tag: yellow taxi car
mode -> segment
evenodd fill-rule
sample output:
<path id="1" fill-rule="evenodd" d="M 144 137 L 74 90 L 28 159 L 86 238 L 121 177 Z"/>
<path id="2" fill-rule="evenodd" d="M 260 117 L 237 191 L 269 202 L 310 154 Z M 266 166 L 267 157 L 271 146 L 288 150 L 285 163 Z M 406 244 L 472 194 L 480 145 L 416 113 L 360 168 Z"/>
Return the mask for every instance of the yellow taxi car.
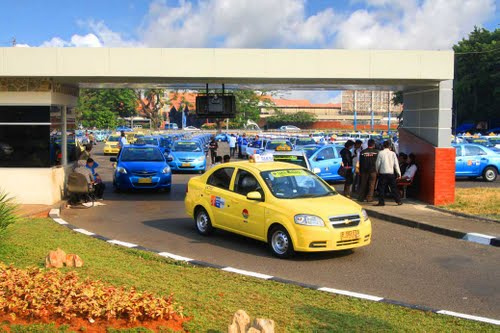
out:
<path id="1" fill-rule="evenodd" d="M 315 174 L 301 167 L 282 162 L 274 162 L 253 163 L 249 161 L 222 163 L 201 176 L 190 178 L 185 199 L 185 208 L 188 215 L 194 219 L 196 229 L 202 235 L 208 235 L 218 228 L 262 241 L 267 242 L 272 253 L 279 258 L 287 258 L 293 256 L 295 251 L 312 252 L 352 249 L 370 244 L 372 231 L 370 219 L 360 205 L 342 196 Z"/>
<path id="2" fill-rule="evenodd" d="M 120 139 L 120 135 L 110 135 L 106 140 L 103 150 L 104 155 L 116 155 L 119 153 L 120 149 L 118 145 Z"/>

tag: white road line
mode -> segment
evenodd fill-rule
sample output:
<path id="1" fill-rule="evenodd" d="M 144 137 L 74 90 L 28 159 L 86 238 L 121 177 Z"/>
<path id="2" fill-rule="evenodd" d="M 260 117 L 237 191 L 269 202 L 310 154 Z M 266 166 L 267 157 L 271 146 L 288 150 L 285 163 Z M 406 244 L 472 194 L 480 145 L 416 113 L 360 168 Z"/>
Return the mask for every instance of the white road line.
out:
<path id="1" fill-rule="evenodd" d="M 121 241 L 117 240 L 109 240 L 106 242 L 113 244 L 123 246 L 129 248 L 137 247 L 138 245 L 131 243 Z"/>
<path id="2" fill-rule="evenodd" d="M 485 245 L 490 245 L 490 241 L 496 237 L 492 236 L 491 236 L 478 233 L 467 233 L 464 237 L 463 239 L 468 241 L 477 243 Z"/>
<path id="3" fill-rule="evenodd" d="M 177 255 L 166 252 L 160 252 L 162 253 L 157 253 L 161 256 L 173 259 L 175 260 L 184 261 L 188 262 L 193 260 L 193 259 Z"/>
<path id="4" fill-rule="evenodd" d="M 249 276 L 267 280 L 273 278 L 273 276 L 268 275 L 255 272 L 238 269 L 231 267 L 226 267 L 221 269 L 224 271 L 225 271 L 239 274 Z"/>
<path id="5" fill-rule="evenodd" d="M 318 290 L 331 293 L 337 294 L 354 297 L 373 301 L 380 301 L 384 298 L 381 297 L 370 295 L 359 293 L 348 291 L 335 289 L 331 288 L 323 287 L 322 288 L 318 288 Z"/>
<path id="6" fill-rule="evenodd" d="M 500 320 L 493 319 L 484 317 L 476 316 L 465 314 L 449 311 L 445 310 L 441 310 L 436 312 L 439 314 L 447 315 L 466 319 L 473 320 L 487 323 L 496 325 L 500 325 Z"/>
<path id="7" fill-rule="evenodd" d="M 67 225 L 68 223 L 64 220 L 60 218 L 53 218 L 54 221 L 61 225 Z"/>
<path id="8" fill-rule="evenodd" d="M 95 235 L 95 234 L 91 232 L 84 229 L 74 229 L 72 230 L 86 235 L 89 236 Z"/>

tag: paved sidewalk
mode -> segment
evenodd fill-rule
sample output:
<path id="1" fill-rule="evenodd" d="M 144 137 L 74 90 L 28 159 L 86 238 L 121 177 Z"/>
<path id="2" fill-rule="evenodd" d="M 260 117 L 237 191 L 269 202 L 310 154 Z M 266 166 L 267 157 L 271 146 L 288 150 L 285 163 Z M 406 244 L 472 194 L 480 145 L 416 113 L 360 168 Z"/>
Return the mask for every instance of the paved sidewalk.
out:
<path id="1" fill-rule="evenodd" d="M 61 204 L 52 205 L 48 205 L 28 204 L 20 204 L 16 212 L 20 217 L 32 217 L 37 218 L 48 217 L 49 213 L 52 208 L 59 208 Z"/>
<path id="2" fill-rule="evenodd" d="M 366 209 L 370 216 L 383 219 L 387 221 L 421 229 L 457 238 L 464 238 L 467 233 L 477 233 L 500 238 L 500 223 L 484 221 L 461 217 L 427 208 L 425 204 L 420 202 L 405 200 L 404 205 L 398 206 L 394 202 L 387 200 L 386 205 L 382 207 L 373 206 L 377 203 L 362 203 L 363 207 Z"/>

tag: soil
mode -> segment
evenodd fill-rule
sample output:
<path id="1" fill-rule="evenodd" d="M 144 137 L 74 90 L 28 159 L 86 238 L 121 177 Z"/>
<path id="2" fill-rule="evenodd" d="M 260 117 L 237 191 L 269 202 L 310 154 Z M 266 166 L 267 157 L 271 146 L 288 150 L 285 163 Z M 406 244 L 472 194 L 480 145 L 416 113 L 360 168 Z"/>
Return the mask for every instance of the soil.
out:
<path id="1" fill-rule="evenodd" d="M 7 332 L 11 332 L 9 325 L 21 325 L 44 324 L 54 323 L 58 327 L 64 325 L 69 325 L 68 332 L 104 333 L 106 333 L 108 328 L 121 329 L 127 329 L 139 327 L 147 328 L 155 332 L 158 332 L 160 328 L 166 329 L 170 329 L 176 332 L 188 332 L 182 327 L 183 323 L 189 321 L 191 318 L 181 318 L 176 315 L 170 320 L 139 321 L 131 322 L 125 319 L 100 320 L 99 319 L 92 323 L 89 320 L 80 318 L 74 318 L 69 321 L 61 318 L 47 318 L 33 319 L 18 317 L 13 321 L 10 315 L 4 313 L 0 313 L 0 332 L 2 328 Z"/>

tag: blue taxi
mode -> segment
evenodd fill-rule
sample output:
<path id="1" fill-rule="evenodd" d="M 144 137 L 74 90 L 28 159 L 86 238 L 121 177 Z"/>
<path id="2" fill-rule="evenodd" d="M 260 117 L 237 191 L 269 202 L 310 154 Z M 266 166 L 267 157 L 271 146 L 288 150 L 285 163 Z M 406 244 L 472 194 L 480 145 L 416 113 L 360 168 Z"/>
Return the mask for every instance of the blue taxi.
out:
<path id="1" fill-rule="evenodd" d="M 196 171 L 200 173 L 205 172 L 206 168 L 206 156 L 205 152 L 203 148 L 199 142 L 195 140 L 182 140 L 180 141 L 176 141 L 172 144 L 171 148 L 170 153 L 167 158 L 168 163 L 173 171 Z"/>
<path id="2" fill-rule="evenodd" d="M 342 160 L 340 156 L 340 151 L 344 148 L 340 146 L 329 144 L 327 145 L 307 145 L 302 148 L 308 157 L 312 170 L 325 181 L 340 181 L 345 179 L 338 174 L 338 170 L 341 166 Z"/>
<path id="3" fill-rule="evenodd" d="M 169 193 L 171 189 L 172 172 L 164 156 L 161 151 L 157 146 L 140 144 L 134 145 L 126 145 L 121 151 L 118 157 L 112 157 L 109 161 L 117 163 L 115 171 L 113 175 L 113 186 L 115 191 L 135 189 L 163 189 Z"/>
<path id="4" fill-rule="evenodd" d="M 457 145 L 453 145 L 456 150 L 456 177 L 467 177 L 472 178 L 483 177 L 484 181 L 492 182 L 496 180 L 500 169 L 500 154 L 484 146 L 476 144 L 461 144 Z"/>

